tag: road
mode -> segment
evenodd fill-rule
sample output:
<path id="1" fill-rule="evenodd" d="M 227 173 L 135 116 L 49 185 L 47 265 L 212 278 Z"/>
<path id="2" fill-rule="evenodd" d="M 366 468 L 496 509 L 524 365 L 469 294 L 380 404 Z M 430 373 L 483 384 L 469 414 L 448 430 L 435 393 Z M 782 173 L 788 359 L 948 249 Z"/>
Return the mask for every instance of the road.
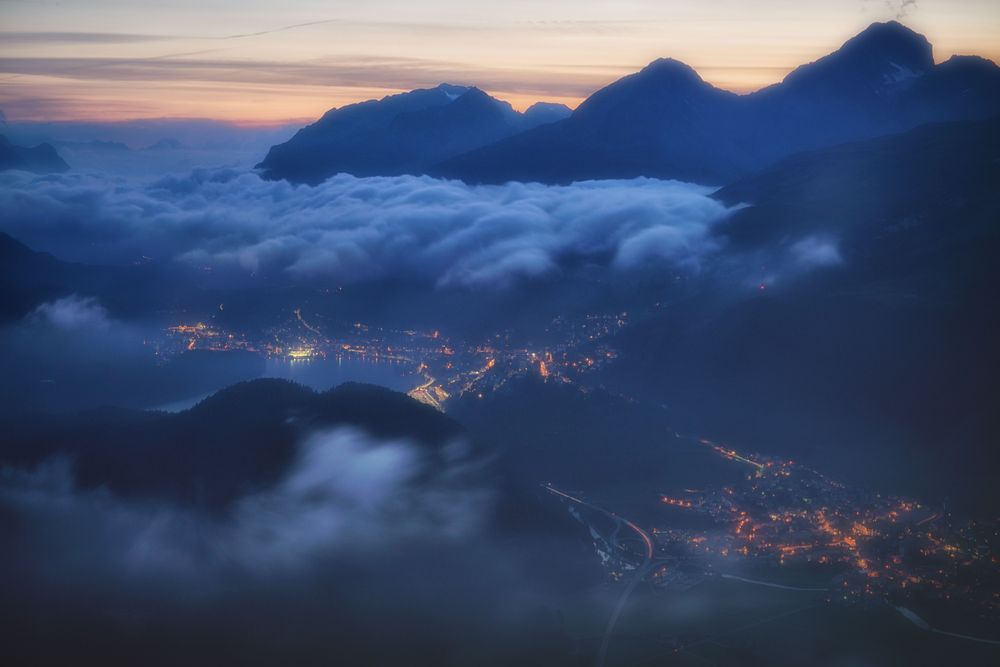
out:
<path id="1" fill-rule="evenodd" d="M 596 667 L 603 667 L 612 635 L 618 620 L 632 592 L 645 577 L 653 565 L 654 549 L 653 541 L 649 534 L 630 520 L 622 518 L 615 513 L 593 505 L 581 499 L 560 491 L 549 484 L 544 484 L 544 488 L 554 494 L 604 515 L 616 523 L 616 529 L 612 537 L 612 548 L 617 547 L 617 539 L 618 527 L 623 524 L 638 535 L 644 544 L 644 560 L 635 570 L 633 576 L 619 598 L 609 619 L 596 660 Z"/>
<path id="2" fill-rule="evenodd" d="M 931 626 L 922 618 L 910 609 L 900 606 L 896 606 L 895 609 L 908 620 L 920 629 L 924 631 L 973 642 L 994 645 L 1000 645 L 1000 640 L 972 636 L 938 629 Z"/>
<path id="3" fill-rule="evenodd" d="M 721 574 L 720 578 L 729 579 L 762 586 L 787 590 L 797 591 L 820 592 L 825 592 L 829 591 L 829 587 L 798 587 L 758 580 L 750 579 L 730 574 Z"/>
<path id="4" fill-rule="evenodd" d="M 442 412 L 444 411 L 443 404 L 434 396 L 430 390 L 437 380 L 425 370 L 424 373 L 425 382 L 407 392 L 410 397 L 433 407 Z"/>

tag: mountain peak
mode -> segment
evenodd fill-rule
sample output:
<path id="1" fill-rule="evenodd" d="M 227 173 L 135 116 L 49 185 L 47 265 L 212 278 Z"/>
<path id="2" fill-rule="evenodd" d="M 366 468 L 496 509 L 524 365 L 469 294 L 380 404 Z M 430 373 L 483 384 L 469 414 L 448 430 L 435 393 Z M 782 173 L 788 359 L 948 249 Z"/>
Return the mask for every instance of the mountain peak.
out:
<path id="1" fill-rule="evenodd" d="M 928 72 L 934 65 L 932 47 L 926 37 L 895 21 L 880 23 L 873 23 L 860 33 L 846 42 L 835 54 L 845 58 L 887 61 L 917 72 Z"/>
<path id="2" fill-rule="evenodd" d="M 926 38 L 895 21 L 874 23 L 860 33 L 848 40 L 836 51 L 811 63 L 797 68 L 786 77 L 782 85 L 823 94 L 837 88 L 847 95 L 889 93 L 934 70 L 932 47 Z M 771 94 L 773 88 L 762 91 Z"/>
<path id="3" fill-rule="evenodd" d="M 473 89 L 468 86 L 458 85 L 447 83 L 441 83 L 434 89 L 444 93 L 450 98 L 455 99 Z"/>
<path id="4" fill-rule="evenodd" d="M 456 109 L 465 109 L 475 113 L 489 112 L 494 113 L 499 113 L 512 121 L 517 115 L 510 103 L 495 98 L 477 87 L 468 87 L 450 106 Z"/>
<path id="5" fill-rule="evenodd" d="M 16 145 L 0 134 L 0 171 L 11 169 L 30 171 L 38 173 L 50 173 L 67 171 L 70 167 L 62 158 L 51 144 L 43 143 L 32 147 Z"/>
<path id="6" fill-rule="evenodd" d="M 460 93 L 460 98 L 471 101 L 472 100 L 494 100 L 488 93 L 477 87 L 473 86 L 464 89 L 464 92 Z"/>
<path id="7" fill-rule="evenodd" d="M 690 83 L 703 84 L 703 80 L 693 68 L 682 62 L 672 58 L 660 58 L 651 62 L 635 76 L 642 79 L 673 80 L 684 81 Z"/>

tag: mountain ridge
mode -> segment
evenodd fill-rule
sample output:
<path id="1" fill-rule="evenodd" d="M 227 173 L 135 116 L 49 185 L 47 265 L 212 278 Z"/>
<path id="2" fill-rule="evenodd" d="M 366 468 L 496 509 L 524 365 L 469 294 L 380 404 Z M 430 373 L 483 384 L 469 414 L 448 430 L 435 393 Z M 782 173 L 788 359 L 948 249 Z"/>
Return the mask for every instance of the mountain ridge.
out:
<path id="1" fill-rule="evenodd" d="M 896 22 L 872 24 L 836 51 L 792 71 L 783 81 L 746 95 L 737 95 L 705 83 L 691 67 L 670 59 L 660 59 L 594 93 L 566 121 L 481 148 L 437 165 L 431 174 L 477 183 L 495 183 L 513 180 L 565 183 L 586 178 L 623 178 L 646 176 L 687 180 L 716 186 L 731 181 L 799 151 L 901 132 L 923 123 L 980 118 L 1000 112 L 1000 69 L 990 61 L 975 57 L 953 58 L 935 65 L 931 46 L 927 39 Z"/>
<path id="2" fill-rule="evenodd" d="M 523 114 L 514 110 L 509 103 L 492 97 L 476 87 L 441 84 L 434 88 L 417 90 L 359 103 L 328 111 L 316 122 L 302 129 L 287 142 L 274 146 L 257 166 L 265 178 L 284 178 L 296 182 L 317 183 L 339 172 L 363 176 L 413 174 L 425 173 L 432 164 L 568 115 L 569 109 L 559 105 L 533 106 Z"/>
<path id="3" fill-rule="evenodd" d="M 50 173 L 67 171 L 70 167 L 51 144 L 43 143 L 33 146 L 23 146 L 15 144 L 4 136 L 0 134 L 0 171 L 9 170 L 20 170 L 38 173 Z"/>

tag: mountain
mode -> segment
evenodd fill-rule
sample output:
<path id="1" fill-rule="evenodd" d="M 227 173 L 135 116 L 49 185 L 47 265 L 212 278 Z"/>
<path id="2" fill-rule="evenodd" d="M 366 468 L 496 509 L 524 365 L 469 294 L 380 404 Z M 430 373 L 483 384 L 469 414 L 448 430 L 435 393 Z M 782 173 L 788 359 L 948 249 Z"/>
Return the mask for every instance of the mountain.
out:
<path id="1" fill-rule="evenodd" d="M 52 145 L 44 143 L 31 147 L 27 147 L 14 144 L 0 134 L 0 171 L 7 170 L 19 170 L 43 173 L 61 172 L 69 169 L 69 165 L 63 160 Z"/>
<path id="2" fill-rule="evenodd" d="M 431 172 L 472 181 L 499 182 L 510 180 L 561 182 L 594 178 L 609 178 L 639 176 L 674 177 L 689 181 L 726 180 L 749 168 L 738 136 L 717 131 L 736 116 L 741 101 L 738 95 L 715 88 L 703 81 L 693 69 L 675 60 L 661 59 L 593 94 L 566 120 L 548 125 L 452 159 Z"/>
<path id="3" fill-rule="evenodd" d="M 35 252 L 9 235 L 0 232 L 0 324 L 20 318 L 42 302 L 70 294 L 79 289 L 85 290 L 94 279 L 93 272 L 84 266 L 60 261 L 48 253 Z"/>
<path id="4" fill-rule="evenodd" d="M 854 253 L 864 248 L 869 261 L 876 241 L 881 245 L 878 261 L 883 272 L 885 261 L 911 262 L 918 238 L 928 252 L 951 252 L 957 239 L 975 237 L 978 242 L 999 232 L 996 215 L 1000 210 L 1000 193 L 995 185 L 1000 181 L 1000 115 L 986 120 L 928 124 L 900 134 L 796 154 L 717 191 L 714 196 L 729 205 L 752 204 L 733 215 L 718 231 L 742 249 L 754 248 L 791 236 L 828 235 L 849 243 Z"/>
<path id="5" fill-rule="evenodd" d="M 86 150 L 105 151 L 122 152 L 131 150 L 126 144 L 115 141 L 89 140 L 87 141 L 59 141 L 55 143 L 59 148 L 71 150 Z"/>
<path id="6" fill-rule="evenodd" d="M 147 307 L 150 295 L 168 296 L 176 290 L 190 290 L 191 284 L 184 274 L 170 271 L 170 267 L 157 265 L 99 266 L 64 261 L 48 253 L 36 251 L 5 233 L 0 232 L 0 323 L 19 319 L 43 302 L 75 294 L 82 297 L 94 297 L 115 311 L 131 313 L 141 312 Z"/>
<path id="7" fill-rule="evenodd" d="M 411 174 L 424 173 L 430 165 L 565 116 L 570 111 L 560 105 L 536 105 L 523 114 L 516 111 L 507 103 L 493 98 L 476 88 L 443 84 L 433 89 L 422 89 L 332 110 L 315 123 L 301 130 L 288 142 L 273 147 L 258 166 L 267 178 L 283 178 L 298 182 L 317 183 L 337 173 L 344 172 L 360 176 Z"/>
<path id="8" fill-rule="evenodd" d="M 715 196 L 728 203 L 747 203 L 715 231 L 728 259 L 696 288 L 672 300 L 660 313 L 624 332 L 617 340 L 622 355 L 607 381 L 621 382 L 649 400 L 660 401 L 695 424 L 710 425 L 709 438 L 742 442 L 748 448 L 782 453 L 817 465 L 839 478 L 868 484 L 890 470 L 895 491 L 953 501 L 970 509 L 996 504 L 1000 488 L 995 443 L 1000 434 L 996 377 L 1000 372 L 1000 303 L 996 257 L 1000 250 L 1000 116 L 988 120 L 930 124 L 901 134 L 797 154 L 720 190 Z M 941 463 L 941 447 L 948 447 L 947 467 Z"/>
<path id="9" fill-rule="evenodd" d="M 353 425 L 378 438 L 404 438 L 425 446 L 430 456 L 445 455 L 440 449 L 461 432 L 461 426 L 441 413 L 402 394 L 370 385 L 344 384 L 321 394 L 286 380 L 262 379 L 236 384 L 218 392 L 187 411 L 176 413 L 152 412 L 111 408 L 63 416 L 51 415 L 41 419 L 29 415 L 4 421 L 0 459 L 5 465 L 32 466 L 54 455 L 72 456 L 76 483 L 83 488 L 104 488 L 121 497 L 158 498 L 211 509 L 222 508 L 247 492 L 263 488 L 281 478 L 293 461 L 298 441 L 311 430 Z"/>
<path id="10" fill-rule="evenodd" d="M 523 116 L 523 124 L 525 130 L 531 129 L 538 126 L 553 123 L 567 118 L 572 114 L 572 110 L 565 105 L 556 103 L 537 102 L 524 111 Z"/>
<path id="11" fill-rule="evenodd" d="M 569 118 L 458 156 L 436 166 L 431 173 L 473 182 L 538 181 L 556 184 L 590 178 L 654 176 L 714 184 L 727 183 L 788 155 L 804 150 L 900 132 L 924 123 L 982 118 L 1000 112 L 1000 67 L 981 58 L 959 57 L 935 66 L 928 40 L 898 23 L 875 23 L 830 55 L 794 70 L 780 83 L 743 97 L 717 89 L 702 80 L 691 68 L 672 60 L 659 60 L 593 94 Z"/>

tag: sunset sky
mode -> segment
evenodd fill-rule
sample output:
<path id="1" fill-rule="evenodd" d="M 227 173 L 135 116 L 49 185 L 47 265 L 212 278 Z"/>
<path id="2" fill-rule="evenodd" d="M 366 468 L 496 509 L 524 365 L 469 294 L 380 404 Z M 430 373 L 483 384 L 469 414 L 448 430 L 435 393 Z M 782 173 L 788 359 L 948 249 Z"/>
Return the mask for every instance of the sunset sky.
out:
<path id="1" fill-rule="evenodd" d="M 873 21 L 897 18 L 928 37 L 940 62 L 955 54 L 976 54 L 1000 61 L 1000 3 L 995 0 L 920 0 L 914 3 L 879 0 L 625 0 L 511 0 L 478 3 L 471 0 L 265 1 L 180 0 L 168 3 L 145 0 L 0 0 L 0 108 L 10 120 L 113 120 L 155 117 L 208 117 L 251 123 L 315 118 L 330 107 L 442 82 L 474 84 L 522 109 L 540 99 L 573 105 L 601 86 L 661 56 L 675 57 L 695 67 L 707 81 L 743 93 L 780 80 L 790 69 L 828 53 Z"/>

